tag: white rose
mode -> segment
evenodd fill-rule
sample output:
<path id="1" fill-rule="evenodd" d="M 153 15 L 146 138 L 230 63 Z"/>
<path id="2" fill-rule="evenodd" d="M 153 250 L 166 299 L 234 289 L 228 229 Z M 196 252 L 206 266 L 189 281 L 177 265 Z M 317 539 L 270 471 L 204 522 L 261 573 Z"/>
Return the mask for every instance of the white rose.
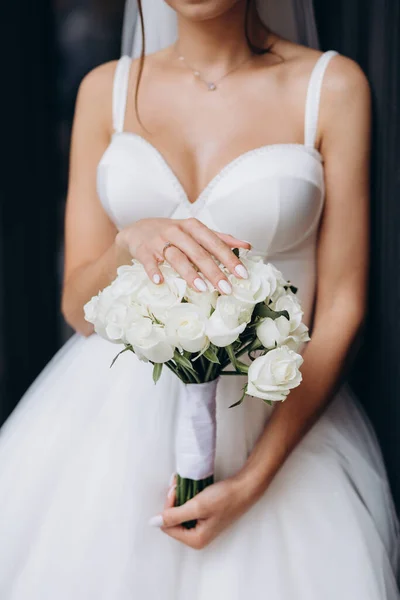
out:
<path id="1" fill-rule="evenodd" d="M 100 322 L 100 323 L 104 322 L 104 319 L 107 312 L 111 307 L 116 300 L 111 293 L 110 285 L 108 287 L 101 291 L 97 296 L 93 297 L 89 303 L 84 307 L 85 315 L 87 314 L 90 321 L 95 325 Z"/>
<path id="2" fill-rule="evenodd" d="M 248 381 L 247 394 L 269 401 L 281 401 L 285 400 L 291 390 L 299 386 L 302 380 L 301 372 L 299 370 L 303 362 L 303 358 L 298 354 L 288 348 L 283 346 L 255 359 L 250 366 L 248 374 Z"/>
<path id="3" fill-rule="evenodd" d="M 289 348 L 297 352 L 298 352 L 302 345 L 303 344 L 310 341 L 309 330 L 307 326 L 303 323 L 301 323 L 296 330 L 292 332 L 288 339 L 287 338 L 286 344 Z"/>
<path id="4" fill-rule="evenodd" d="M 299 301 L 295 295 L 291 291 L 287 290 L 285 294 L 280 296 L 272 305 L 273 310 L 278 311 L 287 311 L 289 314 L 291 327 L 290 328 L 292 332 L 299 326 L 302 321 L 303 316 L 303 312 Z"/>
<path id="5" fill-rule="evenodd" d="M 130 329 L 126 331 L 125 337 L 127 342 L 132 345 L 133 349 L 140 360 L 147 361 L 151 361 L 155 363 L 163 363 L 172 359 L 174 354 L 174 348 L 167 339 L 165 329 L 161 326 L 152 323 L 151 319 L 144 317 L 136 322 Z"/>
<path id="6" fill-rule="evenodd" d="M 286 291 L 272 306 L 273 309 L 277 311 L 287 311 L 289 315 L 289 332 L 286 341 L 282 341 L 277 343 L 285 344 L 293 350 L 297 351 L 303 343 L 310 341 L 309 332 L 308 328 L 302 321 L 304 313 L 303 312 L 299 301 L 295 295 L 290 291 Z"/>
<path id="7" fill-rule="evenodd" d="M 124 303 L 117 301 L 109 310 L 106 315 L 104 323 L 104 328 L 107 338 L 112 341 L 118 342 L 122 342 L 125 336 L 126 329 L 129 325 L 128 320 L 128 313 L 129 307 Z"/>
<path id="8" fill-rule="evenodd" d="M 181 279 L 180 275 L 174 270 L 172 266 L 167 263 L 162 263 L 159 268 L 162 273 L 165 280 L 168 281 L 172 279 Z"/>
<path id="9" fill-rule="evenodd" d="M 95 324 L 97 319 L 98 310 L 99 298 L 98 296 L 93 296 L 90 301 L 85 304 L 84 308 L 84 312 L 85 320 L 91 324 Z"/>
<path id="10" fill-rule="evenodd" d="M 257 336 L 258 338 L 266 349 L 272 349 L 276 346 L 282 346 L 288 338 L 290 334 L 290 321 L 283 316 L 282 316 L 275 320 L 268 318 L 263 319 L 257 327 Z"/>
<path id="11" fill-rule="evenodd" d="M 117 277 L 112 283 L 110 287 L 111 294 L 115 297 L 126 296 L 135 297 L 142 286 L 149 279 L 142 265 L 136 261 L 131 265 L 122 265 L 117 270 Z"/>
<path id="12" fill-rule="evenodd" d="M 199 352 L 206 348 L 209 343 L 206 332 L 207 319 L 202 309 L 188 303 L 183 303 L 169 310 L 166 320 L 166 332 L 169 342 L 174 346 L 190 352 Z"/>
<path id="13" fill-rule="evenodd" d="M 206 332 L 209 339 L 212 343 L 218 347 L 225 347 L 233 343 L 245 329 L 251 318 L 254 306 L 244 305 L 231 296 L 220 296 L 217 301 L 216 308 L 208 322 Z"/>
<path id="14" fill-rule="evenodd" d="M 170 277 L 161 284 L 157 285 L 149 280 L 142 286 L 137 295 L 137 302 L 146 307 L 149 312 L 162 322 L 164 322 L 169 309 L 181 303 L 186 291 L 186 282 L 179 277 Z"/>
<path id="15" fill-rule="evenodd" d="M 263 263 L 257 256 L 257 260 L 251 260 L 248 258 L 243 258 L 242 261 L 248 272 L 248 279 L 240 279 L 232 275 L 228 276 L 233 289 L 232 294 L 239 302 L 254 305 L 264 301 L 272 296 L 276 289 L 278 284 L 276 275 L 277 271 L 272 265 Z"/>
<path id="16" fill-rule="evenodd" d="M 125 311 L 127 306 L 127 302 L 117 300 L 112 296 L 110 286 L 108 286 L 84 306 L 85 319 L 94 325 L 94 329 L 99 335 L 112 342 L 121 343 L 123 335 L 123 329 L 117 325 L 125 320 Z M 110 336 L 105 330 L 110 323 Z M 117 327 L 114 331 L 113 327 L 114 323 Z"/>
<path id="17" fill-rule="evenodd" d="M 142 307 L 135 305 L 131 305 L 129 298 L 123 297 L 115 300 L 102 319 L 97 321 L 95 328 L 96 332 L 105 337 L 111 341 L 119 343 L 125 343 L 126 339 L 126 331 L 130 329 L 136 323 L 144 318 L 142 314 Z"/>
<path id="18" fill-rule="evenodd" d="M 218 293 L 209 282 L 205 281 L 209 288 L 209 290 L 205 292 L 195 292 L 192 288 L 188 287 L 186 293 L 186 298 L 189 303 L 194 305 L 200 308 L 203 312 L 206 317 L 209 317 L 213 308 L 215 308 L 217 300 L 219 295 Z"/>

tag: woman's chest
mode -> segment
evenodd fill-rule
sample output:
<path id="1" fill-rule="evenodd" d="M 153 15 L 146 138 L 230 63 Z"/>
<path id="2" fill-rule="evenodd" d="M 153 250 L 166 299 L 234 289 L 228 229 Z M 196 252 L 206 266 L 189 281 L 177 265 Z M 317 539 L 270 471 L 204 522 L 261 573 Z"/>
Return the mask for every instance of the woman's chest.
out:
<path id="1" fill-rule="evenodd" d="M 230 233 L 248 241 L 260 252 L 282 252 L 301 243 L 318 225 L 323 206 L 324 192 L 323 169 L 320 155 L 317 151 L 299 144 L 278 144 L 262 146 L 241 154 L 219 170 L 200 193 L 194 202 L 190 201 L 182 183 L 161 154 L 150 144 L 139 136 L 126 133 L 115 136 L 98 166 L 98 192 L 103 206 L 116 225 L 120 229 L 139 219 L 155 217 L 181 218 L 196 217 L 214 229 Z"/>

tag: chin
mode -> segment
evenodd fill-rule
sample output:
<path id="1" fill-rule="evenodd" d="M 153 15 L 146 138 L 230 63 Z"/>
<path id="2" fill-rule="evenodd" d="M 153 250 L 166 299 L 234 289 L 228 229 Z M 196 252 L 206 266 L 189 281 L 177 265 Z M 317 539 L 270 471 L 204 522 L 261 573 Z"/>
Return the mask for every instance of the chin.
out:
<path id="1" fill-rule="evenodd" d="M 202 21 L 216 18 L 230 11 L 235 5 L 245 3 L 245 0 L 165 0 L 166 3 L 181 16 L 189 20 L 198 21 Z"/>

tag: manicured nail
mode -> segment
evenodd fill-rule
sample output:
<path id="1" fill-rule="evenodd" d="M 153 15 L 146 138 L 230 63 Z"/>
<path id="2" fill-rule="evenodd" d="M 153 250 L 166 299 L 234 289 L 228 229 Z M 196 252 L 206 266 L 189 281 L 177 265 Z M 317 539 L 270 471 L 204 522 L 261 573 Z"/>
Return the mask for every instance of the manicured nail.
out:
<path id="1" fill-rule="evenodd" d="M 225 280 L 221 280 L 218 282 L 218 286 L 223 293 L 227 295 L 231 294 L 232 292 L 232 288 L 230 284 Z"/>
<path id="2" fill-rule="evenodd" d="M 163 527 L 164 523 L 162 515 L 158 515 L 156 516 L 151 518 L 148 523 L 150 527 L 155 527 L 159 528 Z"/>
<path id="3" fill-rule="evenodd" d="M 241 264 L 240 264 L 235 267 L 235 271 L 240 278 L 247 279 L 248 277 L 248 273 L 245 267 Z"/>
<path id="4" fill-rule="evenodd" d="M 169 487 L 170 487 L 175 483 L 176 473 L 173 473 L 170 478 L 169 483 Z"/>
<path id="5" fill-rule="evenodd" d="M 152 279 L 155 284 L 159 284 L 161 282 L 161 278 L 159 274 L 154 274 L 152 278 Z"/>
<path id="6" fill-rule="evenodd" d="M 197 289 L 201 292 L 206 292 L 207 290 L 207 286 L 205 282 L 200 278 L 196 278 L 194 281 L 194 284 Z"/>
<path id="7" fill-rule="evenodd" d="M 244 240 L 242 240 L 243 242 L 251 246 L 252 246 L 251 242 Z"/>
<path id="8" fill-rule="evenodd" d="M 175 484 L 171 486 L 169 490 L 167 495 L 169 499 L 170 498 L 171 498 L 174 492 L 177 487 L 177 485 Z"/>

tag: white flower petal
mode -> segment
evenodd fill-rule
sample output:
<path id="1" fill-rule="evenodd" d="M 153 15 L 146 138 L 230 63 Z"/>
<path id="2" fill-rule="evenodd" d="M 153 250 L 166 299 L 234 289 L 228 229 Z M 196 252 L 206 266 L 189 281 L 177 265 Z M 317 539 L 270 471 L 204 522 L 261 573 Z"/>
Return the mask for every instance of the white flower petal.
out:
<path id="1" fill-rule="evenodd" d="M 248 394 L 256 396 L 268 400 L 274 401 L 283 399 L 288 395 L 290 390 L 298 386 L 301 382 L 302 378 L 299 369 L 303 361 L 302 357 L 283 345 L 282 347 L 272 350 L 266 354 L 255 359 L 250 366 L 248 376 Z"/>

